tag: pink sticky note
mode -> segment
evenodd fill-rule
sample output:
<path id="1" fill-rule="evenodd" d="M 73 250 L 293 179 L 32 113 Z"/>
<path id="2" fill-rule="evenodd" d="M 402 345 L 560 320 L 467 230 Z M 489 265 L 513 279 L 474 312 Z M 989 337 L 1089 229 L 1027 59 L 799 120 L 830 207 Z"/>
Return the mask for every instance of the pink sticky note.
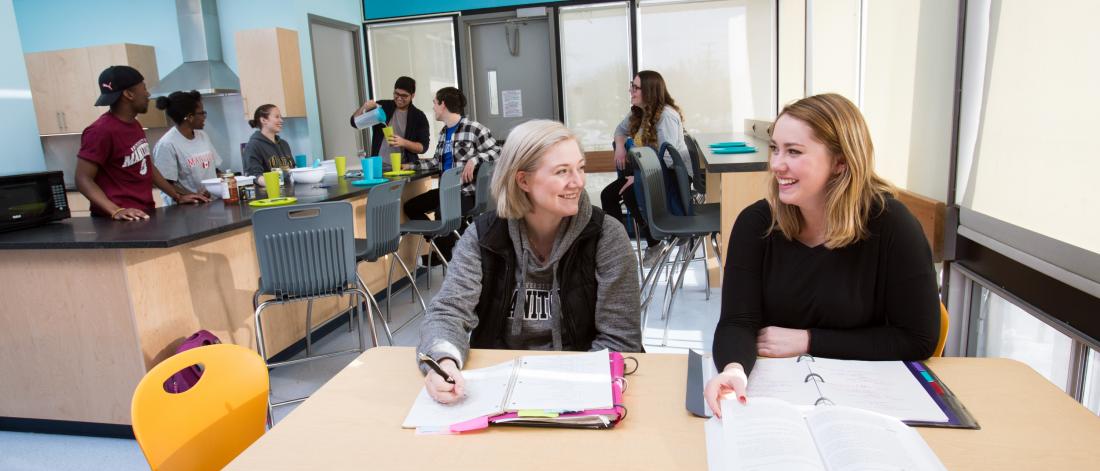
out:
<path id="1" fill-rule="evenodd" d="M 488 416 L 484 416 L 451 425 L 450 428 L 451 432 L 458 433 L 484 429 L 489 427 Z"/>

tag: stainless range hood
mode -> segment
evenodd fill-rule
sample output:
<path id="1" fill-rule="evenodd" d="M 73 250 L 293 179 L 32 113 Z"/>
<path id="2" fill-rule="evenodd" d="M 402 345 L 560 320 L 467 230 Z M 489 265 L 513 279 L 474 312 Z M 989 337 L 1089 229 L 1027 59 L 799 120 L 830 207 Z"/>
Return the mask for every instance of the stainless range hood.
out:
<path id="1" fill-rule="evenodd" d="M 240 85 L 239 78 L 222 60 L 222 49 L 216 0 L 176 0 L 177 15 L 183 60 L 183 64 L 164 77 L 152 92 L 153 96 L 164 96 L 179 90 L 196 90 L 204 95 L 239 94 Z"/>

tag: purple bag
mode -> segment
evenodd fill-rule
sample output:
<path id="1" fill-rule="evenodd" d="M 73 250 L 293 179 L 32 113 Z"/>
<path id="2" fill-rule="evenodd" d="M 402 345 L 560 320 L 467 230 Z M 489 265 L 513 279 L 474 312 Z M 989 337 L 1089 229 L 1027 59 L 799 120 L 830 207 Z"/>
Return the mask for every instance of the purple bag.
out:
<path id="1" fill-rule="evenodd" d="M 167 380 L 164 384 L 164 390 L 170 393 L 180 393 L 186 391 L 192 387 L 198 382 L 202 374 L 202 369 L 197 365 L 192 365 L 176 373 Z M 195 348 L 203 346 L 222 343 L 214 334 L 206 330 L 199 330 L 184 340 L 176 350 L 176 354 Z"/>

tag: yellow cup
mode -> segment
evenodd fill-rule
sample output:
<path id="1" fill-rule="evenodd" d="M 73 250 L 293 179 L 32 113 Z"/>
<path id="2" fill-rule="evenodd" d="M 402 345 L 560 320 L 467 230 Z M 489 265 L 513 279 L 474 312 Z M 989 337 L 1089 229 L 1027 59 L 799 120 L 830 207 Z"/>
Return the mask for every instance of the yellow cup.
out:
<path id="1" fill-rule="evenodd" d="M 265 172 L 263 175 L 268 198 L 276 198 L 280 196 L 280 190 L 279 183 L 280 171 L 276 170 L 276 171 Z"/>
<path id="2" fill-rule="evenodd" d="M 382 129 L 384 134 L 385 138 L 389 139 L 389 138 L 393 137 L 394 131 L 392 127 L 391 126 L 387 126 Z"/>
<path id="3" fill-rule="evenodd" d="M 343 177 L 346 172 L 346 156 L 336 156 L 334 158 L 336 170 L 338 177 Z"/>
<path id="4" fill-rule="evenodd" d="M 398 153 L 390 153 L 391 164 L 392 170 L 396 172 L 402 170 L 402 154 L 398 152 Z"/>

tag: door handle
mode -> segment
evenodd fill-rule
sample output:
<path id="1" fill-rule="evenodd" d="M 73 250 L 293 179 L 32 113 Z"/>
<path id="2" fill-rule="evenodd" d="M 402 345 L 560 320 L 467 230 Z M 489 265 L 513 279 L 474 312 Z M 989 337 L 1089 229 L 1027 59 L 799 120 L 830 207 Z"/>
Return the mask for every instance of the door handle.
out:
<path id="1" fill-rule="evenodd" d="M 63 130 L 61 119 L 61 113 L 59 112 L 55 112 L 55 116 L 57 124 L 58 130 Z"/>
<path id="2" fill-rule="evenodd" d="M 61 116 L 62 128 L 63 130 L 67 131 L 67 118 L 65 114 L 65 112 L 60 112 Z"/>

